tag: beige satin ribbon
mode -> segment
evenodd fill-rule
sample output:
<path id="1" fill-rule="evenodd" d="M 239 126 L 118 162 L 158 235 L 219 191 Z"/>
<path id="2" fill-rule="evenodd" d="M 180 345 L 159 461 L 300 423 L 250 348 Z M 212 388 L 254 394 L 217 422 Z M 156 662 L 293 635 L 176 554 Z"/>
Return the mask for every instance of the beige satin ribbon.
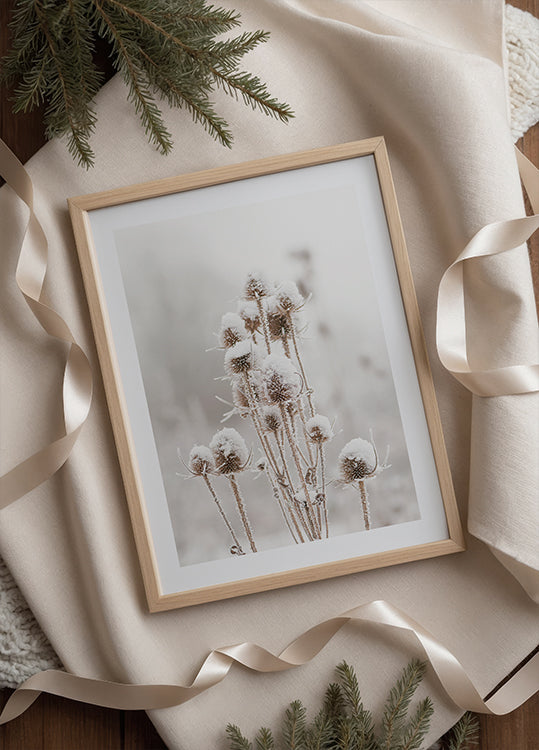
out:
<path id="1" fill-rule="evenodd" d="M 534 216 L 493 223 L 482 228 L 471 240 L 462 252 L 445 272 L 440 283 L 438 294 L 436 343 L 441 362 L 462 384 L 477 396 L 488 397 L 528 393 L 539 391 L 539 363 L 517 365 L 488 369 L 472 369 L 469 364 L 466 333 L 465 296 L 463 276 L 463 264 L 470 259 L 497 255 L 518 247 L 526 242 L 539 226 L 539 170 L 515 147 L 521 178 L 530 200 Z"/>
<path id="2" fill-rule="evenodd" d="M 244 643 L 211 651 L 191 686 L 171 685 L 128 685 L 84 678 L 60 671 L 49 670 L 32 676 L 14 692 L 0 716 L 0 725 L 18 716 L 44 691 L 98 705 L 120 709 L 154 709 L 179 705 L 223 680 L 234 662 L 260 672 L 282 671 L 305 664 L 317 654 L 341 627 L 350 621 L 370 622 L 411 631 L 421 643 L 439 679 L 453 701 L 462 708 L 485 713 L 502 714 L 511 711 L 531 696 L 539 683 L 539 654 L 530 660 L 494 697 L 484 701 L 456 657 L 417 622 L 387 602 L 377 601 L 359 606 L 337 617 L 319 624 L 299 637 L 278 656 L 255 644 Z M 64 374 L 63 405 L 66 434 L 26 460 L 0 478 L 0 508 L 4 507 L 40 484 L 55 473 L 65 462 L 87 417 L 91 401 L 92 377 L 89 362 L 60 315 L 43 302 L 43 285 L 47 268 L 47 240 L 33 209 L 33 192 L 31 179 L 22 165 L 4 143 L 0 140 L 0 173 L 30 210 L 16 276 L 17 282 L 30 308 L 47 333 L 69 343 L 70 347 Z M 510 388 L 503 393 L 518 393 L 535 390 L 534 375 L 517 368 L 497 376 L 496 371 L 472 372 L 467 361 L 461 263 L 474 255 L 492 255 L 523 243 L 537 226 L 537 217 L 492 225 L 481 231 L 445 275 L 440 289 L 438 344 L 441 354 L 458 379 L 480 395 L 499 395 L 501 388 Z M 533 188 L 529 199 L 537 200 Z M 530 172 L 529 167 L 520 165 L 522 170 Z"/>
<path id="3" fill-rule="evenodd" d="M 385 601 L 379 600 L 358 606 L 336 617 L 320 623 L 297 638 L 278 657 L 255 643 L 246 642 L 214 650 L 209 654 L 190 686 L 174 685 L 131 685 L 79 677 L 62 671 L 48 670 L 32 676 L 21 685 L 9 699 L 0 717 L 0 724 L 8 722 L 21 714 L 44 692 L 105 707 L 124 710 L 152 710 L 180 705 L 219 683 L 225 678 L 233 664 L 237 663 L 252 670 L 265 673 L 283 671 L 303 665 L 313 659 L 340 629 L 349 622 L 369 622 L 409 631 L 418 639 L 427 655 L 442 685 L 454 703 L 461 708 L 476 712 L 499 715 L 510 712 L 533 695 L 539 683 L 539 653 L 520 669 L 516 677 L 507 683 L 488 700 L 483 699 L 456 657 L 428 631 L 401 610 Z"/>
<path id="4" fill-rule="evenodd" d="M 29 217 L 24 233 L 16 275 L 17 284 L 34 315 L 46 332 L 50 335 L 68 343 L 70 347 L 64 371 L 63 388 L 63 410 L 65 434 L 16 466 L 12 470 L 0 477 L 0 510 L 21 497 L 51 477 L 66 462 L 89 412 L 92 394 L 92 373 L 90 364 L 84 352 L 76 342 L 64 319 L 43 301 L 43 286 L 47 270 L 48 250 L 47 239 L 33 208 L 33 187 L 31 179 L 21 163 L 0 138 L 0 173 L 9 185 L 29 208 Z"/>

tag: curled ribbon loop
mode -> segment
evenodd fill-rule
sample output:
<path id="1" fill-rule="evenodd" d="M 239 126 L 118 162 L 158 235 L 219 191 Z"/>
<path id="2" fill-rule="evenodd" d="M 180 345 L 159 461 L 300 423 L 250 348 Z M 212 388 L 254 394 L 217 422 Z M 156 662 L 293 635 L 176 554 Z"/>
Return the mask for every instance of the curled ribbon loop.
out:
<path id="1" fill-rule="evenodd" d="M 63 392 L 63 414 L 66 433 L 0 477 L 0 510 L 38 486 L 52 476 L 66 461 L 88 416 L 92 394 L 92 373 L 90 364 L 84 352 L 77 343 L 63 318 L 42 300 L 43 286 L 47 269 L 48 245 L 43 229 L 33 210 L 33 187 L 31 179 L 21 163 L 4 142 L 0 140 L 0 173 L 18 196 L 29 207 L 29 217 L 25 230 L 16 275 L 16 281 L 27 303 L 37 320 L 48 334 L 68 343 L 70 347 L 64 371 Z"/>
<path id="2" fill-rule="evenodd" d="M 535 214 L 532 216 L 489 224 L 478 231 L 462 252 L 445 272 L 439 286 L 437 312 L 436 343 L 440 360 L 456 379 L 477 396 L 487 397 L 528 393 L 539 391 L 539 363 L 515 365 L 490 369 L 474 370 L 469 365 L 466 336 L 465 298 L 463 276 L 463 263 L 469 259 L 494 256 L 516 248 L 525 243 L 539 227 L 539 171 L 519 150 L 515 148 L 521 177 Z"/>
<path id="3" fill-rule="evenodd" d="M 257 644 L 247 642 L 214 650 L 209 654 L 190 686 L 174 685 L 144 685 L 124 684 L 79 677 L 62 671 L 48 670 L 32 676 L 21 685 L 10 698 L 0 716 L 0 724 L 8 722 L 21 714 L 44 692 L 105 707 L 124 710 L 149 710 L 172 707 L 186 702 L 222 681 L 227 675 L 234 662 L 252 670 L 263 673 L 282 671 L 303 665 L 313 659 L 340 629 L 349 622 L 370 622 L 412 632 L 422 645 L 440 681 L 453 702 L 462 708 L 476 712 L 500 715 L 511 711 L 534 694 L 539 680 L 539 653 L 518 672 L 518 681 L 514 678 L 505 685 L 489 700 L 484 701 L 457 658 L 428 631 L 401 610 L 385 601 L 379 600 L 355 607 L 336 617 L 318 624 L 298 637 L 278 657 Z"/>

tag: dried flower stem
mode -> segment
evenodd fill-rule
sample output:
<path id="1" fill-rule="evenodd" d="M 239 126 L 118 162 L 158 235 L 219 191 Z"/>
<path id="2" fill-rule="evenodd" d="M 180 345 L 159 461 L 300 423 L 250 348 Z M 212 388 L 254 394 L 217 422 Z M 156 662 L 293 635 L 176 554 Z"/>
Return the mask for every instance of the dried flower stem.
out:
<path id="1" fill-rule="evenodd" d="M 289 505 L 294 523 L 298 531 L 302 541 L 305 541 L 297 523 L 296 512 L 298 513 L 301 524 L 309 540 L 313 540 L 312 532 L 309 525 L 304 516 L 302 510 L 301 505 L 297 500 L 295 496 L 293 481 L 290 475 L 284 451 L 284 445 L 278 434 L 274 434 L 282 464 L 283 470 L 282 478 L 287 482 L 287 486 L 290 491 Z"/>
<path id="2" fill-rule="evenodd" d="M 244 373 L 243 379 L 245 384 L 249 406 L 249 411 L 262 446 L 267 457 L 275 473 L 279 476 L 279 471 L 277 461 L 270 444 L 264 432 L 260 415 L 258 409 L 254 392 L 250 383 L 248 373 Z"/>
<path id="3" fill-rule="evenodd" d="M 284 473 L 280 471 L 277 460 L 274 453 L 269 440 L 264 432 L 261 419 L 256 402 L 253 390 L 249 381 L 247 372 L 244 376 L 251 416 L 260 441 L 269 463 L 270 468 L 277 478 L 280 490 L 286 503 L 288 508 L 291 508 L 290 500 L 286 497 L 287 494 Z M 292 510 L 290 510 L 295 525 L 302 542 L 304 541 L 303 537 L 297 523 Z M 278 494 L 273 491 L 274 498 L 278 501 L 280 509 L 284 513 L 283 508 Z M 281 452 L 281 457 L 283 464 L 283 471 L 288 474 L 287 466 L 285 459 Z M 290 476 L 288 475 L 287 480 L 291 491 L 293 501 L 293 489 Z M 280 449 L 279 441 L 276 435 L 277 443 Z M 270 473 L 266 472 L 269 479 Z"/>
<path id="4" fill-rule="evenodd" d="M 309 440 L 308 439 L 306 427 L 306 421 L 304 409 L 301 399 L 298 399 L 298 409 L 303 428 L 303 432 L 309 458 L 309 466 L 316 469 L 316 465 Z"/>
<path id="5" fill-rule="evenodd" d="M 310 411 L 310 416 L 313 417 L 315 413 L 314 405 L 312 399 L 311 393 L 312 389 L 310 388 L 300 354 L 297 340 L 296 329 L 293 319 L 290 313 L 287 313 L 287 317 L 290 325 L 291 337 L 293 344 L 295 353 L 307 393 L 307 398 Z"/>
<path id="6" fill-rule="evenodd" d="M 284 519 L 286 524 L 295 543 L 299 543 L 299 540 L 294 531 L 291 525 L 290 520 L 281 500 L 281 498 L 279 494 L 279 490 L 273 478 L 269 469 L 266 469 L 266 472 L 265 472 L 272 489 L 272 493 L 279 506 Z M 297 528 L 298 533 L 300 528 Z"/>
<path id="7" fill-rule="evenodd" d="M 264 308 L 261 298 L 257 296 L 256 299 L 256 303 L 259 313 L 260 319 L 261 319 L 264 336 L 266 347 L 268 354 L 272 353 L 271 352 L 271 348 L 270 339 L 269 328 L 266 310 Z"/>
<path id="8" fill-rule="evenodd" d="M 367 490 L 364 481 L 360 480 L 358 483 L 361 497 L 361 499 L 365 529 L 370 531 L 370 510 L 369 506 Z"/>
<path id="9" fill-rule="evenodd" d="M 208 476 L 205 474 L 202 476 L 215 503 L 227 528 L 229 531 L 240 555 L 245 554 L 231 524 L 230 523 L 222 506 L 214 489 Z"/>
<path id="10" fill-rule="evenodd" d="M 283 332 L 281 335 L 281 340 L 284 352 L 289 359 L 292 359 L 291 354 L 290 347 L 288 342 L 288 338 L 287 334 Z"/>
<path id="11" fill-rule="evenodd" d="M 327 539 L 329 536 L 329 526 L 327 505 L 326 492 L 325 467 L 325 463 L 324 450 L 323 445 L 319 445 L 319 451 L 321 483 L 321 491 L 323 499 L 324 520 L 325 526 L 325 535 Z"/>
<path id="12" fill-rule="evenodd" d="M 317 501 L 316 508 L 316 515 L 318 527 L 320 528 L 320 538 L 322 538 L 322 512 L 320 504 Z"/>
<path id="13" fill-rule="evenodd" d="M 305 496 L 306 505 L 306 509 L 309 520 L 312 525 L 312 530 L 315 538 L 321 539 L 321 531 L 317 526 L 314 509 L 306 483 L 301 464 L 300 456 L 294 439 L 291 430 L 289 420 L 289 416 L 283 405 L 279 404 L 286 433 L 302 489 Z"/>
<path id="14" fill-rule="evenodd" d="M 237 482 L 233 473 L 226 476 L 230 483 L 244 528 L 249 541 L 252 552 L 257 552 L 251 527 L 246 513 L 243 499 Z"/>

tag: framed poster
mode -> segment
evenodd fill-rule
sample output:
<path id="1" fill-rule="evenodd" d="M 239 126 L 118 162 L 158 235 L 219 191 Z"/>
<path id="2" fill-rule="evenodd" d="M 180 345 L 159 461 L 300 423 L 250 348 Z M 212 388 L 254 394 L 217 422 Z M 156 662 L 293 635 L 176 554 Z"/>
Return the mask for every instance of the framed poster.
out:
<path id="1" fill-rule="evenodd" d="M 156 611 L 282 587 L 462 550 L 464 545 L 384 139 L 378 138 L 217 169 L 68 200 L 125 488 L 150 609 Z"/>

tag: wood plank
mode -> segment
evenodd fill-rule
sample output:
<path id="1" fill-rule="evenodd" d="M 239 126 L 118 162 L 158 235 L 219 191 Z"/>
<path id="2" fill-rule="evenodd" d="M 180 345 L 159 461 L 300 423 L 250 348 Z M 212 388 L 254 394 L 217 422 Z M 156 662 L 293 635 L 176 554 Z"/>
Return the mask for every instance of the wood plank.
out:
<path id="1" fill-rule="evenodd" d="M 480 716 L 481 731 L 481 741 L 480 750 L 538 750 L 539 746 L 539 693 L 512 713 L 500 717 Z"/>
<path id="2" fill-rule="evenodd" d="M 38 700 L 26 711 L 23 716 L 0 727 L 0 750 L 50 750 L 43 745 L 43 728 L 46 714 L 44 702 Z M 0 692 L 0 710 L 3 708 L 13 691 L 5 689 Z"/>
<path id="3" fill-rule="evenodd" d="M 118 750 L 123 747 L 123 732 L 121 712 L 43 694 L 37 702 L 41 704 L 44 719 L 42 728 L 43 744 L 44 750 L 66 748 L 73 750 L 90 750 L 94 748 L 101 750 Z M 27 745 L 28 750 L 33 746 Z"/>
<path id="4" fill-rule="evenodd" d="M 166 746 L 149 719 L 145 712 L 136 711 L 124 712 L 124 739 L 123 750 L 166 750 Z"/>

